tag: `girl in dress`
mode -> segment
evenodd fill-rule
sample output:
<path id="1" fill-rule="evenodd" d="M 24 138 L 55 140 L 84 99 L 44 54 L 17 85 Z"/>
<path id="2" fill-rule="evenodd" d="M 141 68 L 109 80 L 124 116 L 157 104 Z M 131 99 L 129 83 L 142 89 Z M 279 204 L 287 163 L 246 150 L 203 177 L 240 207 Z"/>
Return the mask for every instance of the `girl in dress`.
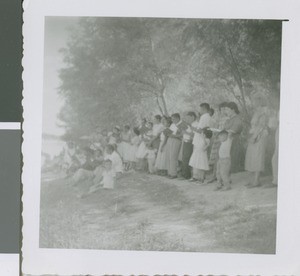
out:
<path id="1" fill-rule="evenodd" d="M 172 122 L 170 118 L 166 116 L 163 116 L 162 121 L 163 127 L 164 125 L 164 130 L 161 132 L 160 137 L 160 143 L 156 159 L 155 164 L 155 169 L 156 169 L 158 174 L 163 176 L 167 175 L 166 153 L 166 148 L 165 148 L 167 141 L 168 137 L 166 134 L 166 133 L 170 126 Z"/>
<path id="2" fill-rule="evenodd" d="M 129 152 L 128 157 L 130 164 L 130 169 L 134 169 L 135 171 L 136 167 L 137 158 L 136 156 L 139 146 L 141 142 L 140 132 L 138 128 L 133 128 L 131 139 L 130 149 Z"/>
<path id="3" fill-rule="evenodd" d="M 130 162 L 129 157 L 131 149 L 131 135 L 130 126 L 126 125 L 124 128 L 123 132 L 121 134 L 121 144 L 120 142 L 118 151 L 123 160 L 124 166 L 125 171 L 129 170 L 130 166 Z"/>
<path id="4" fill-rule="evenodd" d="M 207 150 L 210 144 L 210 140 L 212 136 L 212 131 L 207 128 L 204 128 L 200 134 L 199 134 L 197 139 L 198 139 L 197 143 L 194 146 L 193 153 L 190 160 L 189 164 L 193 169 L 193 177 L 190 181 L 195 181 L 199 180 L 201 184 L 202 183 L 203 183 L 205 178 L 205 174 L 209 169 L 209 164 L 208 159 Z"/>
<path id="5" fill-rule="evenodd" d="M 146 151 L 146 157 L 148 164 L 148 173 L 153 174 L 155 173 L 155 165 L 156 153 L 157 151 L 150 142 L 146 146 L 147 150 Z"/>
<path id="6" fill-rule="evenodd" d="M 146 171 L 147 165 L 146 158 L 145 160 L 146 152 L 146 144 L 150 142 L 152 137 L 153 131 L 152 132 L 153 124 L 152 122 L 147 122 L 146 127 L 147 127 L 147 131 L 143 134 L 141 136 L 141 142 L 138 149 L 136 156 L 140 165 L 140 167 L 139 169 L 143 171 Z"/>

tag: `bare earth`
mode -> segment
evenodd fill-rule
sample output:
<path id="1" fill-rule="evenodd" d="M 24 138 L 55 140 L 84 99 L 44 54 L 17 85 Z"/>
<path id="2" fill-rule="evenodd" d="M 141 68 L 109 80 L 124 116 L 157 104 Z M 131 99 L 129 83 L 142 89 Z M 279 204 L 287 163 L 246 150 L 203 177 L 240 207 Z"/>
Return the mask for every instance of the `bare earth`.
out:
<path id="1" fill-rule="evenodd" d="M 41 193 L 40 247 L 45 248 L 64 248 L 128 250 L 214 252 L 275 254 L 276 241 L 276 216 L 277 188 L 260 188 L 248 189 L 244 187 L 246 177 L 245 173 L 233 175 L 233 190 L 224 192 L 213 192 L 214 184 L 203 185 L 177 180 L 171 180 L 158 176 L 132 172 L 125 175 L 118 181 L 115 191 L 100 190 L 86 197 L 80 198 L 84 194 L 92 183 L 86 182 L 74 186 L 70 179 L 60 178 L 56 175 L 52 174 L 43 175 Z M 266 183 L 271 179 L 265 178 Z"/>

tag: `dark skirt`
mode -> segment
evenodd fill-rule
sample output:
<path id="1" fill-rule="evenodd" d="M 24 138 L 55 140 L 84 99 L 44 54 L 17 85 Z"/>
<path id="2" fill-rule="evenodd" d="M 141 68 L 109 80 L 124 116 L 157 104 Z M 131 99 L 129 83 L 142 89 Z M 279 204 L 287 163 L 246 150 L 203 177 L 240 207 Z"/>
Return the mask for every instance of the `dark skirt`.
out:
<path id="1" fill-rule="evenodd" d="M 231 149 L 231 173 L 235 173 L 239 172 L 244 171 L 245 153 L 245 151 L 240 135 L 237 135 L 233 137 Z"/>

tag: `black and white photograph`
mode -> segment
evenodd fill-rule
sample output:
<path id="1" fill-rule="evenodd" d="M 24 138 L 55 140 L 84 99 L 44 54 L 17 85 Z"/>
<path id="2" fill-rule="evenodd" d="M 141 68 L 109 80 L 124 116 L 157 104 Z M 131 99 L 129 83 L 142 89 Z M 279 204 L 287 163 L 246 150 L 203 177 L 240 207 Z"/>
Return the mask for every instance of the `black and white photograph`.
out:
<path id="1" fill-rule="evenodd" d="M 39 230 L 39 247 L 50 249 L 82 249 L 220 253 L 276 254 L 277 186 L 283 184 L 277 182 L 278 168 L 282 20 L 119 17 L 92 17 L 46 16 L 44 30 L 44 53 L 42 131 Z"/>

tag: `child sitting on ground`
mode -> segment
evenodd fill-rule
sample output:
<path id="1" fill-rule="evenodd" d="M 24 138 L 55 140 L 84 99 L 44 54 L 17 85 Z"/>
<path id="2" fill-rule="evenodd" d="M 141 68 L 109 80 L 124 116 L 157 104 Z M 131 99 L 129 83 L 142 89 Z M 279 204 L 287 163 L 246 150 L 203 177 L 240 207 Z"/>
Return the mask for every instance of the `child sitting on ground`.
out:
<path id="1" fill-rule="evenodd" d="M 99 183 L 102 184 L 104 189 L 113 189 L 115 185 L 115 181 L 116 175 L 115 171 L 112 168 L 112 161 L 108 159 L 104 161 L 104 164 L 105 168 L 102 174 L 103 177 L 101 182 Z"/>
<path id="2" fill-rule="evenodd" d="M 122 160 L 120 156 L 116 151 L 113 145 L 107 145 L 106 148 L 106 153 L 104 157 L 105 160 L 110 159 L 112 163 L 112 168 L 115 172 L 116 173 L 116 177 L 119 177 L 123 172 L 123 164 Z"/>
<path id="3" fill-rule="evenodd" d="M 231 188 L 230 183 L 231 183 L 230 179 L 231 159 L 230 153 L 232 141 L 232 139 L 227 131 L 223 130 L 218 134 L 218 138 L 221 143 L 218 153 L 217 170 L 216 175 L 217 173 L 217 183 L 216 191 L 221 189 L 225 191 L 230 190 Z"/>
<path id="4" fill-rule="evenodd" d="M 112 166 L 112 162 L 110 159 L 106 159 L 104 162 L 104 169 L 102 172 L 102 176 L 97 181 L 94 181 L 95 184 L 89 188 L 88 194 L 90 194 L 96 191 L 102 187 L 102 188 L 107 189 L 114 189 L 116 176 L 116 172 L 113 170 Z"/>
<path id="5" fill-rule="evenodd" d="M 148 172 L 151 174 L 155 173 L 155 164 L 156 154 L 157 150 L 155 149 L 151 143 L 147 143 L 149 144 L 146 144 L 146 153 L 145 158 L 147 159 L 148 165 Z"/>

